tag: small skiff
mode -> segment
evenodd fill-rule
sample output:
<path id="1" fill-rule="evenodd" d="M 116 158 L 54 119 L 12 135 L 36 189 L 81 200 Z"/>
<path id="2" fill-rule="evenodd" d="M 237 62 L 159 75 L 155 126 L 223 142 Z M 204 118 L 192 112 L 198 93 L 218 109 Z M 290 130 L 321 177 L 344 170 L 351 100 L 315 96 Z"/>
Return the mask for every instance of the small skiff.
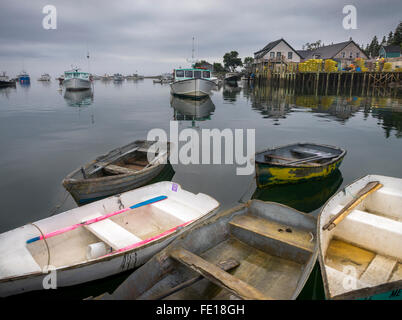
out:
<path id="1" fill-rule="evenodd" d="M 106 299 L 192 299 L 295 299 L 303 288 L 315 264 L 317 255 L 316 228 L 316 219 L 286 206 L 270 202 L 254 200 L 218 214 L 190 229 L 131 275 L 111 294 L 106 293 L 97 298 Z"/>
<path id="2" fill-rule="evenodd" d="M 78 205 L 89 203 L 116 194 L 128 191 L 146 184 L 159 175 L 167 163 L 169 152 L 170 143 L 159 143 L 155 141 L 138 140 L 129 144 L 111 151 L 107 154 L 99 157 L 95 160 L 88 163 L 82 167 L 78 168 L 67 176 L 62 183 L 65 188 L 72 196 Z M 148 154 L 152 154 L 154 158 L 150 163 L 148 160 Z"/>
<path id="3" fill-rule="evenodd" d="M 402 273 L 402 179 L 375 175 L 368 175 L 354 182 L 333 196 L 326 204 L 320 213 L 317 232 L 319 241 L 319 258 L 326 297 L 330 299 L 402 299 Z"/>
<path id="4" fill-rule="evenodd" d="M 67 211 L 4 233 L 0 235 L 0 296 L 6 296 L 44 288 L 43 283 L 48 271 L 56 270 L 56 286 L 60 287 L 73 285 L 99 279 L 140 266 L 193 224 L 214 213 L 220 204 L 214 199 L 202 193 L 194 194 L 184 190 L 177 183 L 167 182 L 160 182 Z"/>
<path id="5" fill-rule="evenodd" d="M 347 151 L 340 148 L 326 145 L 310 143 L 296 143 L 262 151 L 255 154 L 256 177 L 257 186 L 261 188 L 277 184 L 296 183 L 306 181 L 313 179 L 321 179 L 328 176 L 338 169 Z"/>

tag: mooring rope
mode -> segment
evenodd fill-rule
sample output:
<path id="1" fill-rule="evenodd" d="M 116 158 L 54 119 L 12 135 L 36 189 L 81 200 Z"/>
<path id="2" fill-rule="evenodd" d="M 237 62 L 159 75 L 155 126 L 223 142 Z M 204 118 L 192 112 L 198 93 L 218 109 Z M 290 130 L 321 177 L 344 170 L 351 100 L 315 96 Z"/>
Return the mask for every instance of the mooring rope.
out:
<path id="1" fill-rule="evenodd" d="M 50 264 L 50 250 L 48 244 L 44 235 L 42 231 L 38 226 L 33 223 L 30 223 L 35 227 L 36 227 L 41 234 L 42 235 L 42 239 L 43 239 L 47 248 L 48 254 L 48 261 L 47 265 L 49 268 Z"/>
<path id="2" fill-rule="evenodd" d="M 50 212 L 49 216 L 53 216 L 57 211 L 59 209 L 64 206 L 65 203 L 67 199 L 69 194 L 68 193 L 65 189 L 65 195 L 63 200 L 58 204 L 50 210 Z"/>

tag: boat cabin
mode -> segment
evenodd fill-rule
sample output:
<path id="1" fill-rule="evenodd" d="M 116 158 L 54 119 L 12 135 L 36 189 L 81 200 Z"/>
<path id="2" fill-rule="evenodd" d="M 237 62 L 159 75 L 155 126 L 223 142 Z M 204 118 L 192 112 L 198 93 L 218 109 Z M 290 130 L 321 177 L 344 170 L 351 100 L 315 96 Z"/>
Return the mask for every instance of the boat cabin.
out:
<path id="1" fill-rule="evenodd" d="M 188 69 L 175 69 L 174 71 L 174 75 L 175 81 L 185 80 L 192 79 L 200 79 L 200 78 L 204 79 L 211 80 L 211 71 L 206 69 L 196 68 L 192 68 Z"/>
<path id="2" fill-rule="evenodd" d="M 65 77 L 65 80 L 74 78 L 78 78 L 86 80 L 89 80 L 89 73 L 85 72 L 81 72 L 77 70 L 73 70 L 71 71 L 67 71 L 64 73 Z"/>

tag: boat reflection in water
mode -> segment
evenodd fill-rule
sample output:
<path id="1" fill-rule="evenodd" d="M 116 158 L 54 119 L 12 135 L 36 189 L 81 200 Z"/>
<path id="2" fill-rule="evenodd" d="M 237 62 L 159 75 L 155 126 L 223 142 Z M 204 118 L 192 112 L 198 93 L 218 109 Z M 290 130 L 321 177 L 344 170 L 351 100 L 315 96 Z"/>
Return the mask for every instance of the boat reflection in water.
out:
<path id="1" fill-rule="evenodd" d="M 172 95 L 171 96 L 171 106 L 174 110 L 174 120 L 183 121 L 192 121 L 192 125 L 195 126 L 195 121 L 199 121 L 210 120 L 211 113 L 213 113 L 215 109 L 215 106 L 210 97 L 208 96 L 197 100 L 188 98 L 184 98 Z"/>
<path id="2" fill-rule="evenodd" d="M 257 188 L 253 194 L 252 199 L 258 199 L 264 201 L 268 201 L 277 202 L 291 207 L 297 210 L 308 213 L 318 209 L 336 192 L 342 183 L 343 179 L 341 173 L 338 169 L 327 178 L 317 181 L 310 181 L 303 183 L 287 185 L 279 185 L 264 189 Z"/>
<path id="3" fill-rule="evenodd" d="M 75 91 L 71 91 L 67 90 L 65 91 L 64 98 L 69 106 L 79 107 L 84 106 L 88 106 L 92 104 L 93 102 L 93 93 L 91 89 L 87 89 L 89 90 Z"/>
<path id="4" fill-rule="evenodd" d="M 236 101 L 237 99 L 237 97 L 240 93 L 242 89 L 242 88 L 237 85 L 237 81 L 236 83 L 225 82 L 223 86 L 223 92 L 222 90 L 223 98 L 225 101 L 226 102 L 232 103 Z"/>

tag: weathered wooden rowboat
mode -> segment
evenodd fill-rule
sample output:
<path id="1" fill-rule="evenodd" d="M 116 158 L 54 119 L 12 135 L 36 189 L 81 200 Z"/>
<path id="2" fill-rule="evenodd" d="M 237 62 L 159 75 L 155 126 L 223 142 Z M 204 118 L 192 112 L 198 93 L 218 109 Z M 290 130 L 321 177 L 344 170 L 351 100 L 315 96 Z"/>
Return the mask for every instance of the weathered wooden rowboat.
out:
<path id="1" fill-rule="evenodd" d="M 160 174 L 167 162 L 169 155 L 170 143 L 159 143 L 155 141 L 138 140 L 129 144 L 111 151 L 107 154 L 99 157 L 95 160 L 88 163 L 82 167 L 75 170 L 64 179 L 62 183 L 65 188 L 72 196 L 78 205 L 89 203 L 116 194 L 128 191 L 144 185 Z M 147 153 L 156 153 L 153 160 L 149 163 Z"/>
<path id="2" fill-rule="evenodd" d="M 188 229 L 191 225 L 214 213 L 220 205 L 216 200 L 202 193 L 196 195 L 182 189 L 178 184 L 170 182 L 160 182 L 85 205 L 10 231 L 0 234 L 0 297 L 35 290 L 43 290 L 43 282 L 47 270 L 55 269 L 57 278 L 57 287 L 68 286 L 103 278 L 141 265 L 171 242 L 177 236 Z"/>
<path id="3" fill-rule="evenodd" d="M 402 179 L 376 175 L 368 175 L 354 182 L 332 197 L 323 208 L 319 216 L 318 227 L 319 251 L 319 258 L 326 297 L 330 299 L 357 299 L 361 298 L 376 299 L 402 299 L 402 273 Z"/>
<path id="4" fill-rule="evenodd" d="M 111 294 L 106 293 L 97 298 L 106 299 L 263 299 L 295 299 L 303 288 L 315 264 L 317 255 L 316 226 L 316 218 L 277 203 L 253 200 L 247 203 L 218 214 L 201 223 L 179 237 L 166 248 L 133 273 Z"/>
<path id="5" fill-rule="evenodd" d="M 319 144 L 309 143 L 296 143 L 262 151 L 256 153 L 255 157 L 256 175 L 257 186 L 261 188 L 277 184 L 296 183 L 306 181 L 313 179 L 321 179 L 333 173 L 340 165 L 347 151 L 337 147 Z"/>

